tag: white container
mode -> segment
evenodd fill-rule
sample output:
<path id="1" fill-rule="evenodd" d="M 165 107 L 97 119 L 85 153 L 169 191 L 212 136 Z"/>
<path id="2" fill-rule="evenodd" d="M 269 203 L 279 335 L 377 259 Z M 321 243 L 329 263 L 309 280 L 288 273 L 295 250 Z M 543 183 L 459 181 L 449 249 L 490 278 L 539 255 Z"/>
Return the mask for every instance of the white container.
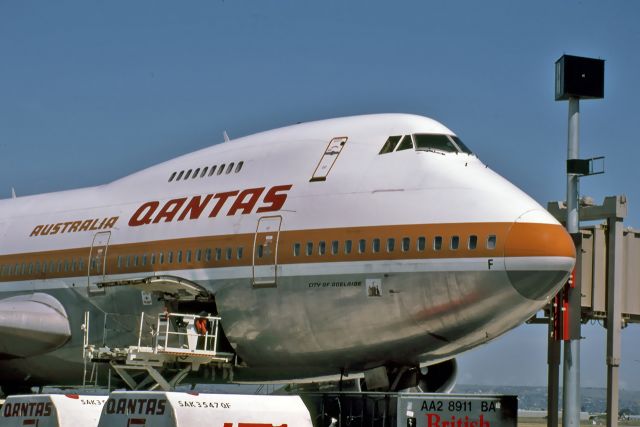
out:
<path id="1" fill-rule="evenodd" d="M 107 396 L 92 396 L 72 394 L 42 394 L 40 395 L 16 395 L 7 397 L 0 414 L 0 426 L 5 427 L 85 427 L 97 427 L 103 405 L 107 400 Z"/>
<path id="2" fill-rule="evenodd" d="M 98 427 L 183 427 L 206 426 L 229 427 L 278 427 L 282 426 L 299 427 L 312 427 L 309 411 L 298 396 L 231 395 L 227 394 L 208 394 L 173 392 L 121 392 L 112 392 L 102 410 Z"/>

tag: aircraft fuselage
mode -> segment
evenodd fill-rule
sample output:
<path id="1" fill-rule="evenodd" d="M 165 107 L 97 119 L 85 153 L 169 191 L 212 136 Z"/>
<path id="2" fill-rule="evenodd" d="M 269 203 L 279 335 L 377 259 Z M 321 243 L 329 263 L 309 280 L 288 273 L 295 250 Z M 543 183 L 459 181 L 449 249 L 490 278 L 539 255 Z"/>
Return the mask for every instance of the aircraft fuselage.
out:
<path id="1" fill-rule="evenodd" d="M 549 301 L 572 270 L 576 252 L 567 233 L 541 206 L 455 142 L 453 132 L 431 119 L 412 115 L 392 114 L 343 118 L 296 125 L 225 142 L 157 165 L 102 186 L 0 201 L 0 299 L 36 293 L 49 294 L 62 304 L 72 332 L 67 343 L 38 354 L 19 355 L 9 342 L 0 349 L 0 384 L 28 377 L 35 383 L 79 383 L 82 379 L 83 312 L 90 311 L 97 341 L 122 345 L 135 339 L 140 312 L 159 313 L 163 302 L 145 299 L 139 290 L 124 287 L 99 289 L 98 282 L 162 275 L 182 277 L 201 286 L 213 295 L 226 337 L 245 366 L 236 372 L 237 379 L 257 381 L 278 380 L 353 372 L 386 365 L 425 365 L 445 360 L 496 337 L 522 323 Z M 426 135 L 446 136 L 431 147 Z"/>

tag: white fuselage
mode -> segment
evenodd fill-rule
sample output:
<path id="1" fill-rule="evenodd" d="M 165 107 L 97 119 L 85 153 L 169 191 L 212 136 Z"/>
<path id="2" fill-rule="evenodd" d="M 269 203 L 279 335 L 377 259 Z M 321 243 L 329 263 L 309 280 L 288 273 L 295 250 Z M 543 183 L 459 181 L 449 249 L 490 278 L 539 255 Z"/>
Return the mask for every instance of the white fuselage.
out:
<path id="1" fill-rule="evenodd" d="M 574 263 L 573 245 L 565 231 L 540 205 L 469 153 L 409 149 L 379 154 L 389 136 L 425 134 L 454 135 L 450 130 L 430 119 L 413 115 L 391 114 L 343 118 L 296 125 L 222 143 L 157 165 L 103 186 L 0 201 L 0 299 L 34 292 L 49 294 L 62 303 L 73 332 L 69 342 L 48 353 L 0 360 L 0 383 L 29 375 L 41 382 L 78 383 L 81 377 L 82 315 L 89 310 L 94 318 L 118 319 L 112 329 L 100 331 L 96 339 L 132 340 L 137 314 L 161 310 L 158 301 L 146 306 L 138 290 L 127 288 L 90 289 L 96 282 L 162 275 L 177 276 L 198 284 L 213 295 L 226 337 L 245 366 L 238 371 L 238 379 L 275 380 L 358 371 L 391 363 L 411 365 L 435 363 L 490 340 L 521 323 L 542 307 L 564 282 Z M 103 269 L 87 261 L 100 250 L 107 254 Z"/>

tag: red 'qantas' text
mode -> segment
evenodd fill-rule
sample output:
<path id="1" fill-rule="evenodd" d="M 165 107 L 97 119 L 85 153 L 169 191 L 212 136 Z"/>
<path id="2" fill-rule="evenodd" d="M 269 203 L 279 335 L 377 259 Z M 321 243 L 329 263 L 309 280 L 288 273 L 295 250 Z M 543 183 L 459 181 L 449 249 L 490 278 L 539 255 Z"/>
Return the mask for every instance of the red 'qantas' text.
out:
<path id="1" fill-rule="evenodd" d="M 199 195 L 189 198 L 185 197 L 169 200 L 161 206 L 160 201 L 150 201 L 143 204 L 137 209 L 128 222 L 129 226 L 133 227 L 163 222 L 182 221 L 186 219 L 199 219 L 204 213 L 210 218 L 217 217 L 221 212 L 227 216 L 232 216 L 238 214 L 245 214 L 271 212 L 281 210 L 287 198 L 287 193 L 293 185 L 280 185 L 267 189 L 262 187 L 230 191 L 204 195 Z"/>

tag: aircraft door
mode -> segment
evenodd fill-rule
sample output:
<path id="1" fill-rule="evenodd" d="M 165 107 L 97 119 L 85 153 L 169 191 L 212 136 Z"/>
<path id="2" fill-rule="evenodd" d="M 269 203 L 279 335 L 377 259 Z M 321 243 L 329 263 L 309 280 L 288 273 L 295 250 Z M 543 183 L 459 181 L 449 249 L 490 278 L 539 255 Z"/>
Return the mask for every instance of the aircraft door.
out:
<path id="1" fill-rule="evenodd" d="M 253 256 L 253 287 L 275 287 L 277 284 L 277 263 L 279 234 L 282 220 L 282 216 L 268 216 L 259 218 L 254 239 Z"/>
<path id="2" fill-rule="evenodd" d="M 310 180 L 310 182 L 319 181 L 325 181 L 327 176 L 335 163 L 338 157 L 347 141 L 348 137 L 336 137 L 331 140 L 327 146 Z"/>
<path id="3" fill-rule="evenodd" d="M 95 234 L 93 238 L 88 260 L 88 292 L 89 296 L 96 295 L 101 295 L 105 293 L 105 289 L 97 287 L 96 283 L 103 282 L 107 273 L 107 262 L 108 248 L 111 235 L 111 231 L 103 231 Z"/>

